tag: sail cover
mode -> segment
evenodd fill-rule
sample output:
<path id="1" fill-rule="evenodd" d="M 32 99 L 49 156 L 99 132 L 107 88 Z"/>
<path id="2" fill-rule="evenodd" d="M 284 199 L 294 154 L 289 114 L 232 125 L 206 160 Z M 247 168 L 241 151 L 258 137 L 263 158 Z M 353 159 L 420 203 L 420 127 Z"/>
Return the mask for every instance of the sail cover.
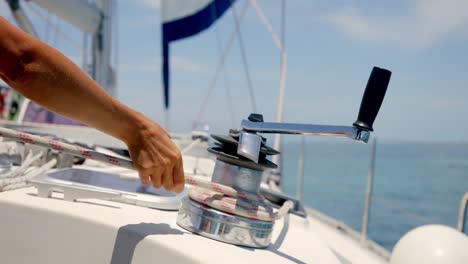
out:
<path id="1" fill-rule="evenodd" d="M 192 36 L 210 27 L 217 19 L 221 17 L 224 13 L 236 0 L 192 0 L 188 1 L 184 0 L 161 0 L 161 7 L 162 31 L 162 51 L 163 59 L 162 72 L 163 78 L 164 100 L 165 108 L 169 109 L 169 45 L 171 42 Z"/>

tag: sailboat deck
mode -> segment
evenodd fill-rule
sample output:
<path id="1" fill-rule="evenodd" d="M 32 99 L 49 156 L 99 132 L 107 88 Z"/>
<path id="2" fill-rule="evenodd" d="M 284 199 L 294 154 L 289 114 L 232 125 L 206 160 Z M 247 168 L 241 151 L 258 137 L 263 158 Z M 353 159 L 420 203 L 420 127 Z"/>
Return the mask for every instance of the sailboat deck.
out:
<path id="1" fill-rule="evenodd" d="M 0 248 L 2 248 L 2 262 L 9 263 L 137 263 L 204 263 L 252 263 L 256 262 L 269 263 L 385 263 L 383 259 L 363 248 L 342 234 L 318 220 L 310 217 L 306 219 L 293 215 L 276 223 L 271 245 L 265 249 L 253 249 L 223 243 L 190 233 L 176 225 L 177 212 L 159 210 L 102 200 L 88 199 L 77 202 L 68 202 L 63 200 L 60 194 L 54 194 L 53 198 L 41 198 L 36 196 L 36 189 L 32 187 L 8 192 L 0 193 L 0 209 L 2 213 Z"/>

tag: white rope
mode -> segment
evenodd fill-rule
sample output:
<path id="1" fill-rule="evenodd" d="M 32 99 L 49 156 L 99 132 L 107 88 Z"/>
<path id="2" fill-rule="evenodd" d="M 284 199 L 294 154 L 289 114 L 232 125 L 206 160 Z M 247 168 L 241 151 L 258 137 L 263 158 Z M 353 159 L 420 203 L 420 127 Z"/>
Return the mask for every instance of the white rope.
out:
<path id="1" fill-rule="evenodd" d="M 186 176 L 186 183 L 196 187 L 189 190 L 189 197 L 194 200 L 200 203 L 225 212 L 245 217 L 263 221 L 274 221 L 281 218 L 289 212 L 293 208 L 294 204 L 292 201 L 286 201 L 278 211 L 273 213 L 273 208 L 265 202 L 262 196 L 237 190 L 231 187 L 212 182 L 204 179 L 194 177 Z"/>
<path id="2" fill-rule="evenodd" d="M 28 182 L 27 181 L 37 176 L 45 173 L 56 165 L 57 161 L 56 159 L 55 159 L 50 160 L 50 161 L 38 168 L 36 167 L 31 167 L 27 169 L 29 169 L 26 173 L 22 174 L 18 174 L 18 177 L 12 178 L 6 178 L 0 179 L 0 192 L 9 191 L 9 190 L 13 190 L 30 186 Z"/>
<path id="3" fill-rule="evenodd" d="M 293 204 L 291 201 L 285 202 L 281 208 L 274 214 L 273 209 L 268 205 L 260 195 L 237 190 L 231 187 L 212 182 L 204 179 L 200 179 L 186 175 L 186 183 L 197 187 L 190 189 L 189 196 L 193 199 L 201 203 L 226 212 L 254 219 L 265 221 L 273 221 L 284 216 L 292 208 Z M 56 151 L 68 153 L 76 156 L 88 158 L 131 169 L 135 169 L 132 164 L 132 161 L 83 148 L 79 146 L 56 141 L 38 136 L 29 134 L 22 132 L 0 127 L 0 135 L 4 137 L 23 142 L 38 145 L 56 150 Z M 9 179 L 3 179 L 6 186 L 24 186 L 20 184 L 27 179 L 27 177 L 13 180 Z M 25 164 L 31 164 L 33 160 L 41 156 L 29 157 L 33 154 L 28 154 Z M 46 171 L 47 167 L 43 166 L 41 173 Z M 192 144 L 195 145 L 197 141 Z"/>
<path id="4" fill-rule="evenodd" d="M 105 154 L 88 149 L 77 145 L 65 143 L 19 131 L 14 130 L 2 127 L 0 127 L 0 136 L 11 139 L 17 141 L 37 145 L 57 151 L 67 153 L 76 156 L 101 161 L 115 165 L 124 167 L 134 169 L 131 160 L 121 158 Z"/>
<path id="5" fill-rule="evenodd" d="M 32 151 L 30 151 L 23 162 L 22 163 L 20 167 L 13 171 L 10 171 L 4 174 L 1 174 L 0 177 L 0 181 L 3 179 L 13 178 L 23 174 L 26 170 L 28 168 L 29 168 L 32 163 L 36 161 L 42 156 L 42 152 L 34 156 L 32 156 Z"/>

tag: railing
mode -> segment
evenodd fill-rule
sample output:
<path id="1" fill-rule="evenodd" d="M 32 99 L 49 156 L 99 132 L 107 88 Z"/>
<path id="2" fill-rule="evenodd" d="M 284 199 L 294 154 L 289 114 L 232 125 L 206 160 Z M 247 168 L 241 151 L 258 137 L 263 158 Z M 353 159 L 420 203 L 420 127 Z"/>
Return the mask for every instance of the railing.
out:
<path id="1" fill-rule="evenodd" d="M 307 214 L 312 216 L 333 227 L 340 230 L 353 239 L 363 247 L 368 249 L 388 260 L 390 259 L 390 253 L 387 249 L 368 238 L 370 214 L 371 206 L 372 202 L 377 202 L 381 206 L 394 210 L 414 220 L 426 224 L 432 223 L 436 222 L 432 219 L 416 214 L 405 208 L 402 208 L 378 197 L 374 197 L 373 192 L 373 186 L 377 144 L 377 137 L 372 142 L 370 150 L 370 158 L 367 179 L 367 184 L 364 199 L 364 207 L 362 215 L 361 232 L 357 231 L 346 224 L 336 219 L 314 209 L 310 208 L 306 208 Z M 297 191 L 296 196 L 300 203 L 302 202 L 303 186 L 305 155 L 305 142 L 302 140 L 298 160 Z M 464 223 L 465 219 L 464 218 L 468 204 L 468 192 L 464 197 L 460 211 L 461 222 Z M 339 190 L 341 191 L 346 191 L 355 195 L 362 195 L 362 193 L 353 191 L 346 188 Z"/>
<path id="2" fill-rule="evenodd" d="M 377 138 L 374 138 L 372 145 L 371 159 L 368 172 L 367 185 L 365 196 L 365 205 L 363 213 L 362 224 L 361 238 L 361 242 L 363 242 L 367 240 L 367 236 L 369 217 L 369 212 L 371 204 L 372 193 L 373 187 L 373 179 L 374 175 L 375 159 L 377 142 Z"/>
<path id="3" fill-rule="evenodd" d="M 463 197 L 461 201 L 459 212 L 459 214 L 457 228 L 460 232 L 464 233 L 465 231 L 465 222 L 466 224 L 465 218 L 468 207 L 468 191 Z"/>
<path id="4" fill-rule="evenodd" d="M 372 204 L 376 204 L 375 208 L 385 208 L 376 213 L 380 216 L 383 211 L 390 210 L 395 217 L 405 217 L 407 225 L 397 232 L 406 232 L 408 227 L 414 228 L 415 226 L 445 222 L 441 218 L 430 214 L 425 214 L 421 212 L 421 208 L 414 208 L 410 206 L 403 206 L 385 196 L 377 196 L 373 194 L 374 170 L 376 159 L 377 140 L 374 140 L 370 147 L 370 155 L 366 189 L 364 197 L 364 207 L 362 212 L 354 212 L 352 215 L 352 227 L 341 222 L 342 217 L 333 218 L 334 211 L 327 212 L 332 216 L 327 216 L 326 209 L 320 204 L 321 212 L 316 209 L 306 208 L 308 214 L 337 229 L 346 231 L 345 233 L 363 246 L 371 250 L 388 259 L 390 255 L 389 248 L 397 237 L 392 234 L 388 240 L 380 240 L 387 247 L 386 249 L 372 241 L 368 236 L 370 230 L 375 233 L 370 222 Z M 305 149 L 305 143 L 303 140 L 299 146 L 298 169 L 296 191 L 296 197 L 301 203 L 303 198 L 304 170 L 304 165 L 306 164 Z M 467 234 L 468 232 L 468 192 L 463 190 L 464 194 L 460 204 L 457 224 L 456 228 L 461 232 Z M 338 192 L 353 195 L 353 202 L 362 203 L 362 191 L 358 191 L 353 187 L 343 185 L 336 181 L 330 182 L 325 182 L 321 181 L 321 188 L 324 185 L 330 185 Z M 371 236 L 377 238 L 378 234 L 371 234 Z M 355 220 L 361 216 L 360 221 Z M 387 221 L 392 221 L 386 217 Z M 376 220 L 377 223 L 382 220 Z M 429 197 L 422 197 L 429 199 Z"/>
<path id="5" fill-rule="evenodd" d="M 368 173 L 367 184 L 365 196 L 365 205 L 362 218 L 362 229 L 360 237 L 361 244 L 365 243 L 367 239 L 367 235 L 369 219 L 369 211 L 371 206 L 371 202 L 373 186 L 374 169 L 375 165 L 375 160 L 377 141 L 376 137 L 372 142 L 371 158 L 370 161 Z M 296 196 L 299 201 L 301 201 L 302 197 L 304 170 L 305 148 L 305 142 L 303 138 L 301 142 L 301 150 L 299 158 L 298 172 L 297 187 L 297 192 Z"/>

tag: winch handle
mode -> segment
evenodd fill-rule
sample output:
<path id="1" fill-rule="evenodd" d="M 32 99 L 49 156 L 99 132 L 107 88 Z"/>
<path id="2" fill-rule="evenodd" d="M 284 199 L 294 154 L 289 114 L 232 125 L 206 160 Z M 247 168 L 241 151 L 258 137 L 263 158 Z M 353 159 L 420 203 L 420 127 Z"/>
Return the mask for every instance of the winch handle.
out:
<path id="1" fill-rule="evenodd" d="M 374 67 L 371 73 L 363 95 L 357 120 L 352 125 L 356 127 L 368 131 L 373 131 L 373 124 L 378 113 L 384 98 L 391 76 L 391 71 L 378 67 Z"/>

